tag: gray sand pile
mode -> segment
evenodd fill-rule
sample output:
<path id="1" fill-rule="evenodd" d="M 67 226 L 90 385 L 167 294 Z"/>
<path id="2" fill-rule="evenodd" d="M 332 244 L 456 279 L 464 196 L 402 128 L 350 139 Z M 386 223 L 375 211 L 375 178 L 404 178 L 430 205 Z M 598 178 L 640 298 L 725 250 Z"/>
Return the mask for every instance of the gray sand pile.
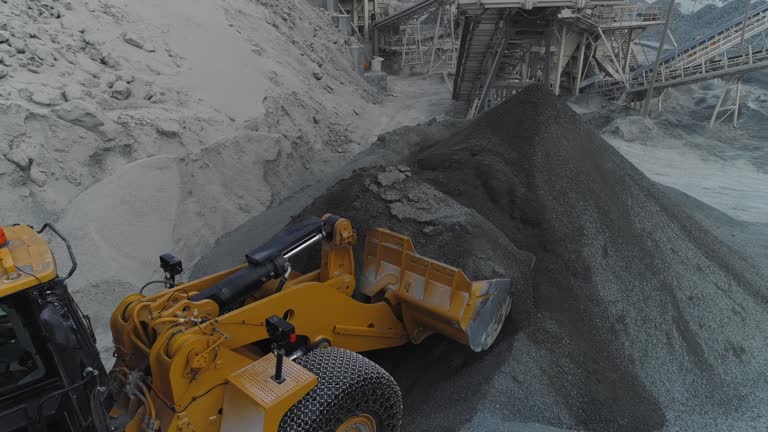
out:
<path id="1" fill-rule="evenodd" d="M 540 87 L 530 87 L 450 137 L 410 155 L 404 165 L 364 170 L 339 183 L 304 210 L 303 214 L 318 214 L 328 211 L 350 217 L 361 232 L 367 226 L 381 224 L 413 236 L 418 251 L 466 270 L 477 279 L 505 274 L 523 278 L 527 253 L 536 257 L 532 275 L 533 311 L 528 322 L 511 321 L 489 353 L 476 354 L 436 336 L 421 345 L 371 355 L 390 370 L 401 385 L 406 403 L 404 430 L 547 430 L 539 425 L 566 429 L 612 431 L 665 430 L 748 430 L 767 427 L 768 365 L 768 294 L 765 276 L 745 257 L 719 239 L 582 122 L 576 114 Z"/>

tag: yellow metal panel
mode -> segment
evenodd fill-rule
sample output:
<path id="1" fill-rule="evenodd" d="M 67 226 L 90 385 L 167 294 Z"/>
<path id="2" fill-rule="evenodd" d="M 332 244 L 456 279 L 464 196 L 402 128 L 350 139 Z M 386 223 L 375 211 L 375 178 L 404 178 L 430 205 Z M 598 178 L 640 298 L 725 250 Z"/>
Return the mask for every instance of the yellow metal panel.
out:
<path id="1" fill-rule="evenodd" d="M 295 398 L 293 402 L 288 403 L 289 408 L 312 388 L 317 384 L 317 376 L 285 357 L 283 364 L 283 374 L 285 381 L 279 384 L 272 379 L 275 371 L 276 355 L 268 354 L 230 376 L 228 381 L 238 388 L 245 394 L 267 410 L 274 408 L 287 401 L 287 398 Z"/>
<path id="2" fill-rule="evenodd" d="M 397 338 L 402 338 L 402 330 L 399 328 L 390 330 L 356 326 L 340 325 L 336 325 L 334 328 L 334 332 L 341 335 L 369 336 L 370 337 Z"/>
<path id="3" fill-rule="evenodd" d="M 269 354 L 229 376 L 228 380 L 239 392 L 230 392 L 225 399 L 224 411 L 227 413 L 222 424 L 222 432 L 243 430 L 242 426 L 247 426 L 256 430 L 276 431 L 282 418 L 289 409 L 317 385 L 318 377 L 289 359 L 284 359 L 283 366 L 283 374 L 285 381 L 278 383 L 271 379 L 275 372 L 276 356 Z M 242 399 L 247 399 L 256 404 L 250 410 L 244 409 L 248 407 L 248 401 Z M 258 424 L 247 424 L 263 420 L 263 426 Z"/>
<path id="4" fill-rule="evenodd" d="M 55 261 L 46 240 L 40 237 L 34 230 L 27 226 L 18 225 L 11 227 L 3 227 L 10 244 L 0 250 L 0 298 L 9 295 L 54 279 L 56 275 Z M 12 271 L 15 265 L 15 273 Z"/>

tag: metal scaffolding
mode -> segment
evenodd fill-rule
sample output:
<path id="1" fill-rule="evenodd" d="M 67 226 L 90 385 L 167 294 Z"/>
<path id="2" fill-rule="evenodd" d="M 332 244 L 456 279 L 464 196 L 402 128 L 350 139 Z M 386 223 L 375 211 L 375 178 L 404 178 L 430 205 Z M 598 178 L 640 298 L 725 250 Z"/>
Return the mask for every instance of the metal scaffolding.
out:
<path id="1" fill-rule="evenodd" d="M 426 1 L 407 3 L 407 7 L 389 16 L 382 17 L 374 26 L 375 38 L 374 51 L 379 55 L 390 55 L 399 58 L 401 66 L 412 65 L 425 65 L 428 58 L 428 72 L 438 72 L 453 73 L 458 47 L 455 1 L 449 0 L 424 0 Z"/>
<path id="2" fill-rule="evenodd" d="M 439 9 L 431 49 L 429 73 L 442 72 L 447 72 L 452 74 L 455 69 L 457 50 L 455 7 L 450 4 L 446 4 Z"/>
<path id="3" fill-rule="evenodd" d="M 675 49 L 661 57 L 655 74 L 638 39 L 647 28 L 664 23 L 664 13 L 659 6 L 634 5 L 613 1 L 576 0 L 569 6 L 571 0 L 458 0 L 461 19 L 461 35 L 453 85 L 454 115 L 471 117 L 499 103 L 529 83 L 535 82 L 544 83 L 556 94 L 566 91 L 576 94 L 583 92 L 597 93 L 619 103 L 631 104 L 643 99 L 649 87 L 653 87 L 653 98 L 673 87 L 718 78 L 740 77 L 746 72 L 768 68 L 768 4 L 747 11 L 745 15 L 728 23 L 718 30 L 679 47 L 671 37 Z M 738 117 L 739 78 L 731 78 L 723 94 L 736 92 L 735 103 L 724 108 L 722 100 L 713 116 L 715 124 L 719 115 Z"/>
<path id="4" fill-rule="evenodd" d="M 736 127 L 738 125 L 738 121 L 740 98 L 741 87 L 743 76 L 739 75 L 725 81 L 725 85 L 717 104 L 713 112 L 709 126 L 713 127 L 717 124 L 719 124 L 730 115 L 732 115 L 733 126 Z M 734 104 L 727 106 L 722 106 L 729 92 Z M 731 92 L 728 90 L 734 90 Z"/>

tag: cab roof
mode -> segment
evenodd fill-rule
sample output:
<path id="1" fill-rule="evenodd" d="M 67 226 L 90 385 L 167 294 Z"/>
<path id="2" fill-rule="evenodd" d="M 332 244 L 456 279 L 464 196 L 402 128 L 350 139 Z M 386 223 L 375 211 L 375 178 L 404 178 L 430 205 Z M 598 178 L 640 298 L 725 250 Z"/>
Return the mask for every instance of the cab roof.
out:
<path id="1" fill-rule="evenodd" d="M 5 233 L 8 243 L 0 249 L 0 298 L 36 286 L 54 279 L 57 275 L 55 260 L 46 240 L 41 237 L 30 227 L 24 225 L 8 226 L 0 226 Z"/>

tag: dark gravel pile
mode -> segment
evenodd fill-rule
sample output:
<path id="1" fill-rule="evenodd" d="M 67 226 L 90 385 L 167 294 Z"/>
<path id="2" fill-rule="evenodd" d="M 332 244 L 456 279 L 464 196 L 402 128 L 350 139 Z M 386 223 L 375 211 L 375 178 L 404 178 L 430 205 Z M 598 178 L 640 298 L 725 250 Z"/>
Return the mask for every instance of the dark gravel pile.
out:
<path id="1" fill-rule="evenodd" d="M 408 157 L 406 166 L 364 170 L 339 183 L 304 210 L 304 215 L 331 211 L 351 218 L 362 234 L 365 226 L 382 225 L 415 237 L 418 251 L 466 270 L 474 277 L 493 277 L 505 272 L 524 273 L 527 253 L 536 257 L 532 277 L 533 310 L 530 320 L 512 320 L 490 352 L 478 354 L 436 336 L 421 345 L 371 354 L 374 359 L 390 370 L 403 388 L 406 407 L 404 430 L 522 430 L 533 423 L 565 428 L 606 431 L 687 430 L 735 430 L 735 424 L 762 425 L 766 420 L 765 404 L 768 381 L 768 294 L 766 280 L 752 264 L 714 236 L 594 132 L 577 115 L 542 88 L 533 85 L 447 139 L 434 143 Z"/>

